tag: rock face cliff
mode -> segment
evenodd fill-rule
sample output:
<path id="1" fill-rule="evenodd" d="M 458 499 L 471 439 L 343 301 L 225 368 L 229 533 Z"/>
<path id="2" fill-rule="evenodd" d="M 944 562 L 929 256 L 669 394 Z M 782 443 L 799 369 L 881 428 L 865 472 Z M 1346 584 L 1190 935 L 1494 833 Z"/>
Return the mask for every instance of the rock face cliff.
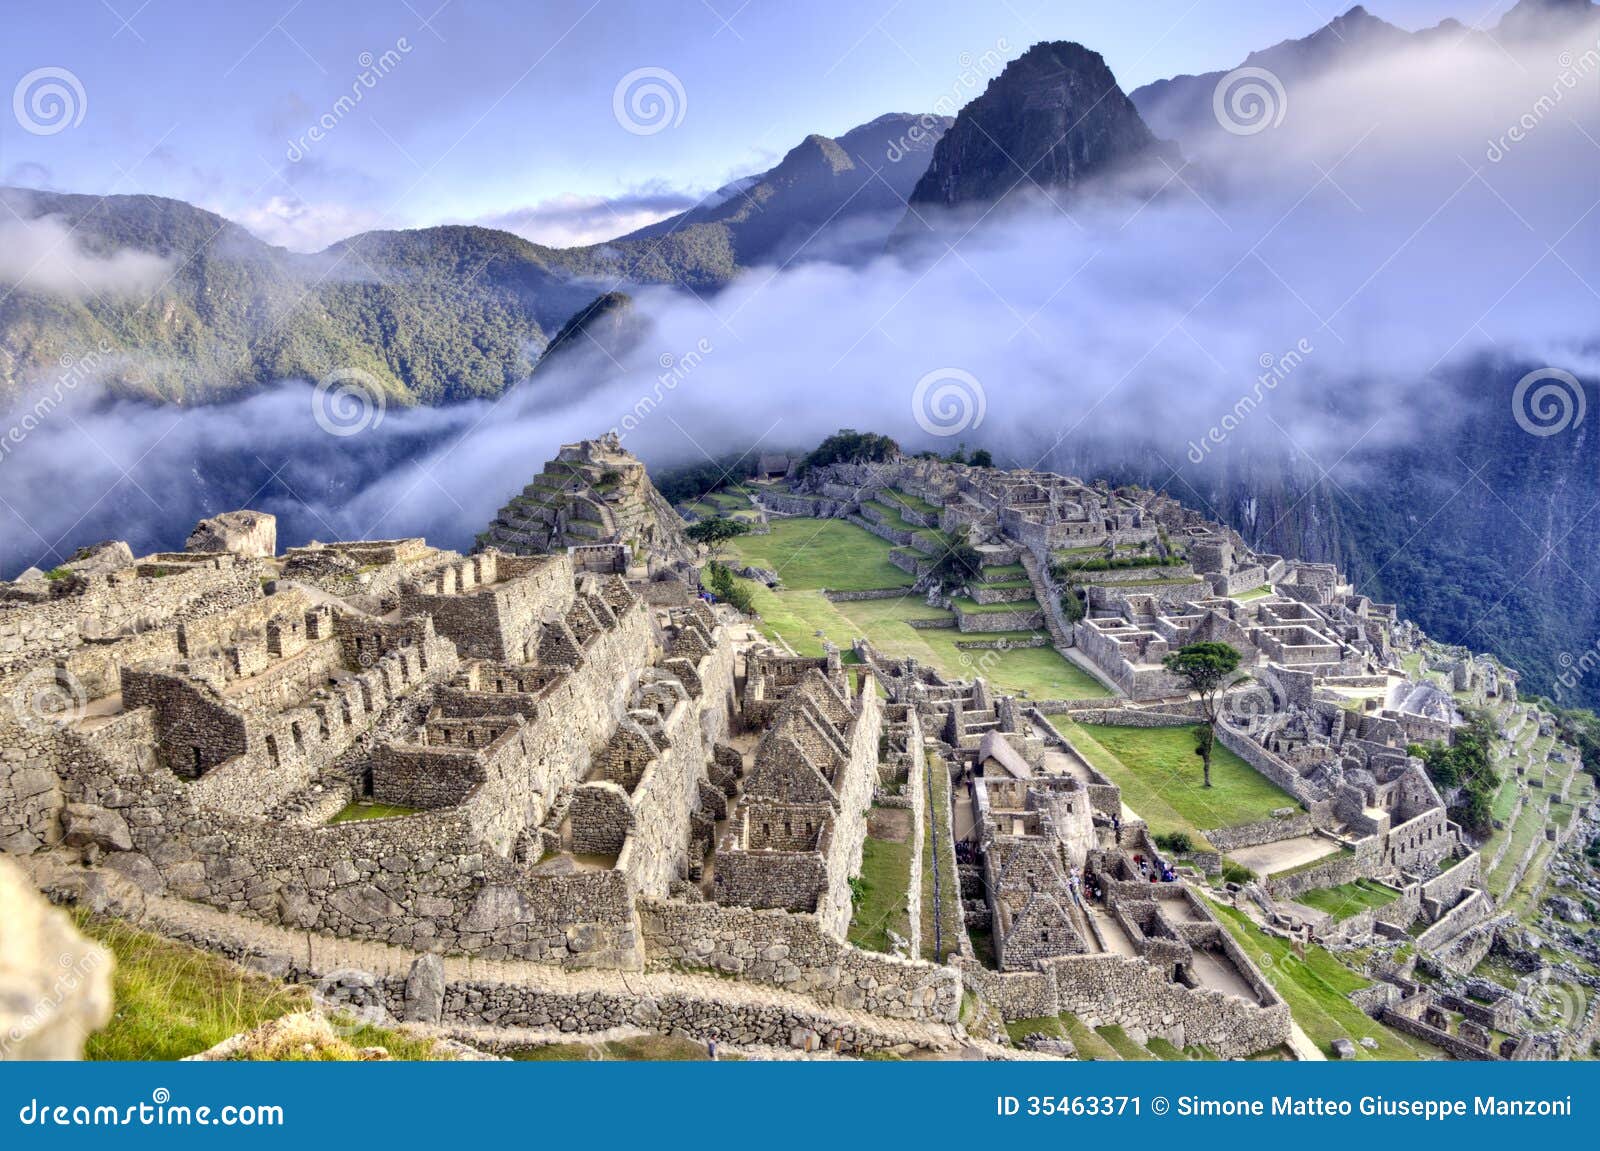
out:
<path id="1" fill-rule="evenodd" d="M 563 446 L 555 459 L 546 463 L 541 473 L 500 511 L 486 532 L 479 536 L 479 544 L 518 554 L 550 553 L 573 547 L 619 546 L 618 563 L 653 574 L 666 571 L 684 571 L 695 563 L 698 548 L 685 537 L 683 522 L 650 481 L 643 463 L 622 448 L 615 434 Z"/>
<path id="2" fill-rule="evenodd" d="M 909 198 L 913 210 L 924 205 L 951 208 L 970 203 L 987 203 L 1034 191 L 1076 190 L 1092 179 L 1137 171 L 1167 158 L 1176 167 L 1181 163 L 1172 147 L 1155 139 L 1099 54 L 1072 42 L 1049 42 L 1035 45 L 991 81 L 984 93 L 965 107 L 935 147 L 931 162 Z"/>

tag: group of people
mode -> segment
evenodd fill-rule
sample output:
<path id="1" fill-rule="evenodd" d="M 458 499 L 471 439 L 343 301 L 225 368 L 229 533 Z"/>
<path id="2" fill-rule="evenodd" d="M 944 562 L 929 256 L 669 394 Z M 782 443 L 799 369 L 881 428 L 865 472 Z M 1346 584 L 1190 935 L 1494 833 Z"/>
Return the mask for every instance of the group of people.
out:
<path id="1" fill-rule="evenodd" d="M 1152 883 L 1163 882 L 1174 882 L 1178 879 L 1176 873 L 1170 864 L 1161 863 L 1156 867 L 1153 863 L 1137 853 L 1133 858 L 1140 871 L 1141 877 Z"/>

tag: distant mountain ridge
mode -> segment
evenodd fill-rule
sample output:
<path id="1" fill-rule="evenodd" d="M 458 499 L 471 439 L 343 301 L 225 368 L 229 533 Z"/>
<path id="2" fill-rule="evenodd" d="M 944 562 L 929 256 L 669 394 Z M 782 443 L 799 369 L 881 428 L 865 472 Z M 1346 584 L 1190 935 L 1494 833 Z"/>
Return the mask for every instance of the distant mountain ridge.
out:
<path id="1" fill-rule="evenodd" d="M 714 291 L 748 266 L 789 261 L 800 253 L 852 259 L 880 250 L 947 119 L 893 113 L 836 138 L 809 136 L 770 171 L 742 180 L 720 199 L 614 242 L 571 249 L 554 249 L 497 229 L 460 225 L 362 233 L 310 255 L 269 245 L 224 217 L 178 200 L 142 195 L 100 197 L 0 187 L 8 216 L 34 222 L 52 216 L 89 259 L 140 251 L 167 261 L 166 273 L 151 284 L 121 294 L 49 291 L 24 281 L 0 295 L 0 407 L 43 385 L 90 349 L 104 349 L 95 362 L 115 392 L 185 405 L 224 399 L 289 378 L 317 380 L 332 372 L 357 373 L 394 403 L 440 404 L 497 395 L 530 373 L 552 336 L 614 289 L 639 284 L 669 284 Z"/>
<path id="2" fill-rule="evenodd" d="M 937 143 L 953 122 L 952 117 L 887 114 L 836 138 L 812 134 L 785 155 L 776 167 L 730 186 L 726 196 L 635 232 L 608 246 L 618 248 L 667 235 L 704 236 L 709 246 L 725 248 L 736 265 L 788 262 L 804 250 L 826 256 L 875 254 L 899 221 Z"/>
<path id="3" fill-rule="evenodd" d="M 1243 67 L 1268 70 L 1290 92 L 1286 117 L 1294 115 L 1293 89 L 1298 85 L 1313 82 L 1338 68 L 1352 64 L 1367 65 L 1386 54 L 1440 38 L 1467 38 L 1486 35 L 1449 18 L 1430 28 L 1409 32 L 1372 15 L 1364 6 L 1355 5 L 1306 37 L 1286 40 L 1250 54 L 1234 68 L 1158 80 L 1133 90 L 1128 96 L 1145 121 L 1158 136 L 1180 142 L 1187 150 L 1207 138 L 1218 139 L 1224 132 L 1213 111 L 1213 94 L 1222 78 Z M 1500 19 L 1492 33 L 1500 45 L 1562 30 L 1598 16 L 1600 6 L 1588 0 L 1521 0 Z"/>

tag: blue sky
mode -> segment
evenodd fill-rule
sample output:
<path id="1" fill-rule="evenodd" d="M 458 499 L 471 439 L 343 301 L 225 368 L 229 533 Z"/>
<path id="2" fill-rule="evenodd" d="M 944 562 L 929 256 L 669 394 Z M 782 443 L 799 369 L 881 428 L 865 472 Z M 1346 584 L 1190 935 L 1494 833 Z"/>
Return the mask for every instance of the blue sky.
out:
<path id="1" fill-rule="evenodd" d="M 1085 0 L 1076 3 L 795 0 L 575 0 L 533 4 L 494 0 L 367 0 L 361 3 L 267 0 L 204 4 L 192 0 L 4 0 L 6 34 L 0 44 L 0 79 L 16 98 L 25 78 L 41 69 L 65 69 L 81 88 L 81 119 L 49 135 L 20 130 L 17 116 L 0 117 L 0 181 L 87 193 L 138 192 L 182 197 L 231 216 L 271 241 L 312 249 L 358 230 L 460 221 L 496 222 L 552 244 L 592 241 L 646 223 L 735 176 L 762 169 L 811 131 L 835 135 L 886 111 L 924 112 L 943 99 L 964 102 L 988 80 L 989 64 L 1011 59 L 1040 39 L 1074 39 L 1103 53 L 1125 90 L 1170 74 L 1233 67 L 1251 50 L 1309 33 L 1349 6 L 1321 0 Z M 656 132 L 628 131 L 613 109 L 619 81 L 646 67 L 669 72 L 670 124 Z M 1453 16 L 1469 24 L 1492 23 L 1510 0 L 1374 0 L 1374 14 L 1409 29 Z M 337 101 L 360 88 L 360 104 L 340 109 Z M 308 135 L 319 122 L 333 124 L 319 140 Z"/>

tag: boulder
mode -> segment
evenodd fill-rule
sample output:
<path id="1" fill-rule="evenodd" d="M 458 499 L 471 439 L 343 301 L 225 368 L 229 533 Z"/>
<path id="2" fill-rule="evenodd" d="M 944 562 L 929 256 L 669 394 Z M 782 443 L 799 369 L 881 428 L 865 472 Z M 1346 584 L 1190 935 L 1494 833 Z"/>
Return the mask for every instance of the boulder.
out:
<path id="1" fill-rule="evenodd" d="M 67 846 L 81 848 L 94 847 L 104 851 L 129 851 L 134 847 L 130 831 L 125 820 L 119 813 L 99 806 L 84 804 L 67 804 L 62 813 L 63 841 Z"/>
<path id="2" fill-rule="evenodd" d="M 0 1060 L 72 1059 L 81 1057 L 85 1039 L 109 1019 L 113 1008 L 111 979 L 113 963 L 109 952 L 82 937 L 65 914 L 49 905 L 33 888 L 18 867 L 5 858 L 0 860 L 0 984 Z"/>
<path id="3" fill-rule="evenodd" d="M 438 955 L 430 953 L 416 959 L 411 966 L 405 983 L 405 1000 L 402 1017 L 407 1022 L 439 1023 L 442 1017 L 445 989 L 443 962 Z"/>
<path id="4" fill-rule="evenodd" d="M 191 552 L 229 552 L 247 557 L 270 558 L 276 556 L 276 518 L 272 514 L 245 510 L 222 513 L 199 521 L 185 543 L 185 550 Z"/>
<path id="5" fill-rule="evenodd" d="M 1353 1059 L 1356 1054 L 1355 1044 L 1348 1038 L 1339 1038 L 1332 1041 L 1331 1046 L 1333 1054 L 1336 1059 L 1345 1060 Z"/>
<path id="6" fill-rule="evenodd" d="M 110 572 L 132 565 L 134 559 L 130 546 L 123 540 L 103 542 L 78 549 L 62 567 L 73 572 L 81 574 Z"/>

